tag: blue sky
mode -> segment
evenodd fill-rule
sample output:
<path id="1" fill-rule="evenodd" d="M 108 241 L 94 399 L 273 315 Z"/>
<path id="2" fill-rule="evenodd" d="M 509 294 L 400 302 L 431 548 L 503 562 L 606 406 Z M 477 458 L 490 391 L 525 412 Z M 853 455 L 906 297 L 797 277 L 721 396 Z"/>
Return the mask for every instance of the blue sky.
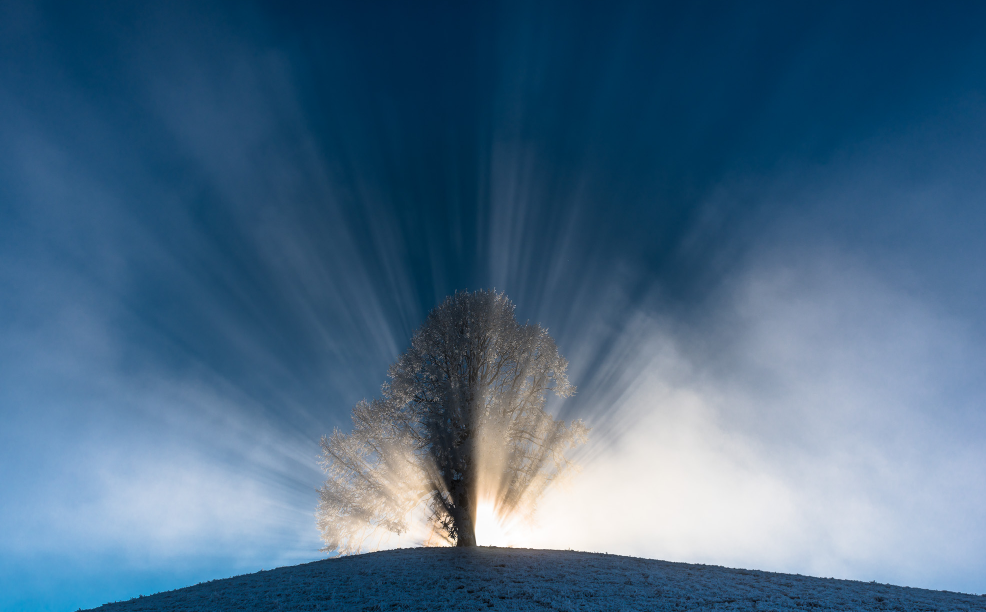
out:
<path id="1" fill-rule="evenodd" d="M 986 593 L 986 375 L 986 240 L 986 8 L 978 4 L 825 4 L 490 3 L 481 5 L 184 3 L 157 5 L 14 2 L 0 6 L 0 523 L 0 608 L 70 610 L 225 576 L 321 558 L 315 522 L 318 438 L 347 423 L 354 402 L 377 394 L 387 371 L 429 309 L 455 290 L 495 287 L 515 300 L 519 317 L 545 324 L 568 359 L 578 394 L 552 409 L 595 427 L 580 481 L 545 502 L 544 511 L 566 515 L 541 531 L 542 545 Z"/>

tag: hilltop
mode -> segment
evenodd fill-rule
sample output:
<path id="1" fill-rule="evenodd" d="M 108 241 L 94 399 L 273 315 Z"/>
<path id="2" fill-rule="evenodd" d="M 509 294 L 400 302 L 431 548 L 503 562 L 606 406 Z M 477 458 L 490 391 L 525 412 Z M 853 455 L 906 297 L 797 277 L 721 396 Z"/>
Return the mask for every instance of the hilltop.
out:
<path id="1" fill-rule="evenodd" d="M 400 549 L 324 560 L 220 580 L 95 608 L 102 612 L 149 612 L 245 610 L 280 611 L 363 610 L 750 610 L 886 610 L 903 611 L 986 610 L 986 597 L 862 582 L 670 562 L 604 554 L 567 551 L 477 547 Z"/>

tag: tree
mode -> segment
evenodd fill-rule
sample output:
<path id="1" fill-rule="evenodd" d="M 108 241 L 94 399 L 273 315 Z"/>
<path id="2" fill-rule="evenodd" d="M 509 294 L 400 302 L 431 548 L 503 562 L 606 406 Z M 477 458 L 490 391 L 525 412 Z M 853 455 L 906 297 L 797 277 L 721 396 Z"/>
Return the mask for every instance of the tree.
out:
<path id="1" fill-rule="evenodd" d="M 412 510 L 423 507 L 435 532 L 458 546 L 475 546 L 476 511 L 481 496 L 494 502 L 499 514 L 521 513 L 530 516 L 547 485 L 573 465 L 563 453 L 587 440 L 588 430 L 580 420 L 567 425 L 544 411 L 548 391 L 563 398 L 575 392 L 566 375 L 567 364 L 544 327 L 516 322 L 513 303 L 502 293 L 481 291 L 455 294 L 431 311 L 422 327 L 413 335 L 410 347 L 388 371 L 390 381 L 382 386 L 382 398 L 360 402 L 353 410 L 353 431 L 347 435 L 337 430 L 322 439 L 322 466 L 329 476 L 321 490 L 316 519 L 327 551 L 358 552 L 369 534 L 380 532 L 405 533 Z"/>

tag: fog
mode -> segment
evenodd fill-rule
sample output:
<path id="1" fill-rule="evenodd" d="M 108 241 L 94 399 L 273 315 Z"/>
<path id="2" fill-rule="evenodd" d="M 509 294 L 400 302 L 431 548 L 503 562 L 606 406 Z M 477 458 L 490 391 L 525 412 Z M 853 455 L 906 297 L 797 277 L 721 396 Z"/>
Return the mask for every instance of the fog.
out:
<path id="1" fill-rule="evenodd" d="M 560 419 L 584 418 L 594 431 L 577 457 L 583 471 L 542 500 L 538 526 L 518 543 L 979 592 L 986 591 L 984 354 L 985 226 L 982 11 L 863 10 L 848 5 L 773 13 L 623 4 L 598 8 L 501 4 L 487 9 L 386 10 L 206 5 L 80 9 L 12 3 L 0 9 L 0 397 L 0 522 L 0 608 L 72 610 L 237 573 L 322 558 L 314 517 L 320 436 L 347 426 L 354 403 L 377 395 L 388 370 L 430 309 L 455 290 L 498 289 L 516 302 L 518 319 L 546 326 L 569 363 L 576 395 L 548 406 Z M 384 546 L 414 545 L 418 531 Z"/>
<path id="2" fill-rule="evenodd" d="M 604 421 L 621 423 L 584 462 L 584 471 L 567 486 L 553 491 L 540 507 L 542 522 L 528 536 L 532 546 L 588 550 L 807 574 L 971 590 L 982 573 L 977 507 L 986 491 L 980 405 L 983 389 L 977 378 L 983 366 L 981 350 L 970 345 L 962 326 L 861 272 L 832 264 L 829 257 L 824 264 L 764 264 L 751 270 L 729 290 L 710 325 L 719 335 L 698 340 L 658 319 L 639 319 L 631 331 L 639 346 L 632 359 L 647 365 L 617 395 Z M 705 345 L 713 354 L 690 347 Z"/>

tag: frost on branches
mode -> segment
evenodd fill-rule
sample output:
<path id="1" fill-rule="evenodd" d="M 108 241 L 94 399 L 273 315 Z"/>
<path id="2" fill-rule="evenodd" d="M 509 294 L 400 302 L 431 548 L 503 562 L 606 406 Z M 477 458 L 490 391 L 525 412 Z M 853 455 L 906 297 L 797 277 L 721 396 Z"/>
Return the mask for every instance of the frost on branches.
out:
<path id="1" fill-rule="evenodd" d="M 575 392 L 566 375 L 567 364 L 544 327 L 516 322 L 512 301 L 490 290 L 455 294 L 431 312 L 423 326 L 413 336 L 410 347 L 388 371 L 390 382 L 383 385 L 381 399 L 360 402 L 353 410 L 353 431 L 347 435 L 338 430 L 322 440 L 322 465 L 328 477 L 321 491 L 316 517 L 326 551 L 357 553 L 369 536 L 388 532 L 398 534 L 408 531 L 413 511 L 423 508 L 434 533 L 459 546 L 475 546 L 476 509 L 480 499 L 492 500 L 500 517 L 515 514 L 531 516 L 545 487 L 573 465 L 563 453 L 587 440 L 588 429 L 578 420 L 566 425 L 544 411 L 548 391 L 565 398 Z"/>

